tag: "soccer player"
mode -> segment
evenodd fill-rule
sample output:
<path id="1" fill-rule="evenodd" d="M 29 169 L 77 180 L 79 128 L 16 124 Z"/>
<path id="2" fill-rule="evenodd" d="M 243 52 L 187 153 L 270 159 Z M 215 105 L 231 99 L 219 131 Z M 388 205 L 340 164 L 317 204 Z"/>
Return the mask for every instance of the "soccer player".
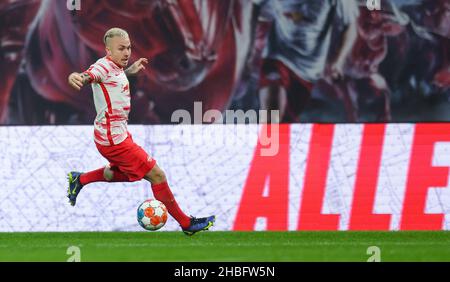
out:
<path id="1" fill-rule="evenodd" d="M 356 39 L 356 21 L 359 15 L 358 7 L 355 0 L 317 0 L 313 1 L 299 0 L 274 1 L 268 0 L 253 0 L 259 11 L 257 32 L 258 40 L 265 44 L 259 44 L 258 48 L 265 48 L 262 55 L 263 59 L 261 70 L 260 88 L 259 95 L 261 110 L 280 110 L 281 119 L 269 122 L 299 122 L 299 116 L 309 101 L 314 83 L 325 74 L 325 70 L 329 49 L 338 49 L 338 54 L 334 61 L 330 63 L 329 76 L 336 80 L 342 79 L 345 61 Z M 332 40 L 333 25 L 337 21 L 345 26 L 342 43 L 340 46 L 332 46 Z M 260 33 L 261 29 L 268 30 L 266 35 Z M 266 27 L 271 24 L 270 30 Z"/>
<path id="2" fill-rule="evenodd" d="M 82 173 L 73 171 L 68 174 L 69 183 L 68 196 L 70 204 L 74 206 L 79 193 L 85 185 L 95 182 L 131 182 L 143 179 L 150 181 L 154 197 L 164 203 L 170 215 L 176 219 L 185 234 L 192 235 L 196 232 L 209 229 L 215 221 L 215 215 L 202 218 L 189 217 L 180 209 L 168 185 L 165 174 L 158 166 L 155 160 L 144 151 L 140 146 L 133 142 L 132 136 L 127 129 L 127 122 L 130 109 L 130 91 L 127 76 L 134 75 L 143 70 L 148 62 L 147 58 L 140 58 L 126 70 L 131 54 L 131 44 L 129 36 L 125 30 L 118 28 L 111 28 L 104 36 L 106 56 L 100 59 L 87 70 L 82 73 L 71 73 L 68 78 L 69 85 L 79 91 L 84 85 L 91 84 L 94 98 L 94 102 L 97 113 L 94 124 L 94 138 L 96 146 L 101 155 L 109 161 L 109 165 L 90 172 Z"/>

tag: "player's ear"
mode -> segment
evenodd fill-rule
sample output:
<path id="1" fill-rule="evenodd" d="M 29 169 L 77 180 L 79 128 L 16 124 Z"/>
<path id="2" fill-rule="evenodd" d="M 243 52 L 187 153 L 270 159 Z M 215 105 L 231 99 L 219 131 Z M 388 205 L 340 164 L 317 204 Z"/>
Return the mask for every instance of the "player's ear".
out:
<path id="1" fill-rule="evenodd" d="M 105 46 L 105 49 L 107 56 L 111 56 L 111 54 L 112 56 L 111 51 L 108 46 Z"/>

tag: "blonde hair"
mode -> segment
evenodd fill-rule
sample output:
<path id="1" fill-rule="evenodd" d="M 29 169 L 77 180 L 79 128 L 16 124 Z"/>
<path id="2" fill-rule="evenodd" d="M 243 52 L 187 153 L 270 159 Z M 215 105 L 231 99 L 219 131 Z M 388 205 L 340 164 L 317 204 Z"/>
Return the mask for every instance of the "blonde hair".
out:
<path id="1" fill-rule="evenodd" d="M 129 37 L 128 33 L 124 29 L 118 28 L 110 28 L 105 34 L 103 39 L 105 46 L 106 46 L 109 40 L 108 39 L 118 36 L 123 37 Z"/>

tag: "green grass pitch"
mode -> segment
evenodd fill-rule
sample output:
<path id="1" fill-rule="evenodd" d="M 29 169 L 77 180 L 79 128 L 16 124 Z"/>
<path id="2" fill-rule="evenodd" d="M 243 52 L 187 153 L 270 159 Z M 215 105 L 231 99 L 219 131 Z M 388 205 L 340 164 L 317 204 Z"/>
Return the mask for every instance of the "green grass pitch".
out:
<path id="1" fill-rule="evenodd" d="M 236 262 L 268 262 L 339 261 L 366 262 L 372 254 L 367 253 L 369 246 L 379 247 L 381 261 L 450 261 L 450 232 L 441 231 L 435 232 L 249 232 L 223 232 L 211 231 L 198 233 L 191 237 L 186 236 L 181 232 L 123 232 L 49 233 L 0 233 L 0 261 L 38 261 L 65 262 L 71 255 L 66 253 L 70 246 L 80 247 L 80 261 L 131 261 L 135 262 L 154 261 L 163 261 L 179 262 L 183 261 Z"/>

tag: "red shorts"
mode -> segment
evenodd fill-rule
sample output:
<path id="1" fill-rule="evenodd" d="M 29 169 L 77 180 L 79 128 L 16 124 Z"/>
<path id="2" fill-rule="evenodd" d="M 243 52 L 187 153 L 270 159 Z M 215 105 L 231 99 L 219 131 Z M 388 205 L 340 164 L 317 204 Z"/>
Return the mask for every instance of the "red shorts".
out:
<path id="1" fill-rule="evenodd" d="M 297 75 L 288 67 L 282 62 L 278 60 L 274 59 L 264 59 L 262 66 L 262 69 L 260 81 L 260 86 L 263 87 L 269 86 L 274 84 L 278 85 L 282 85 L 285 89 L 300 87 L 305 88 L 306 91 L 310 92 L 314 84 L 303 79 Z"/>
<path id="2" fill-rule="evenodd" d="M 310 99 L 313 86 L 313 83 L 305 80 L 300 77 L 282 62 L 275 59 L 265 59 L 262 65 L 262 69 L 260 81 L 260 87 L 283 86 L 287 93 L 287 105 L 285 111 L 285 117 L 283 117 L 282 122 L 300 122 L 299 118 L 299 114 L 303 112 Z"/>
<path id="3" fill-rule="evenodd" d="M 119 144 L 111 146 L 104 146 L 96 143 L 97 148 L 101 155 L 109 161 L 111 170 L 115 171 L 119 171 L 125 174 L 130 182 L 141 180 L 155 165 L 156 161 L 144 151 L 144 149 L 135 143 L 130 134 L 124 141 Z"/>

